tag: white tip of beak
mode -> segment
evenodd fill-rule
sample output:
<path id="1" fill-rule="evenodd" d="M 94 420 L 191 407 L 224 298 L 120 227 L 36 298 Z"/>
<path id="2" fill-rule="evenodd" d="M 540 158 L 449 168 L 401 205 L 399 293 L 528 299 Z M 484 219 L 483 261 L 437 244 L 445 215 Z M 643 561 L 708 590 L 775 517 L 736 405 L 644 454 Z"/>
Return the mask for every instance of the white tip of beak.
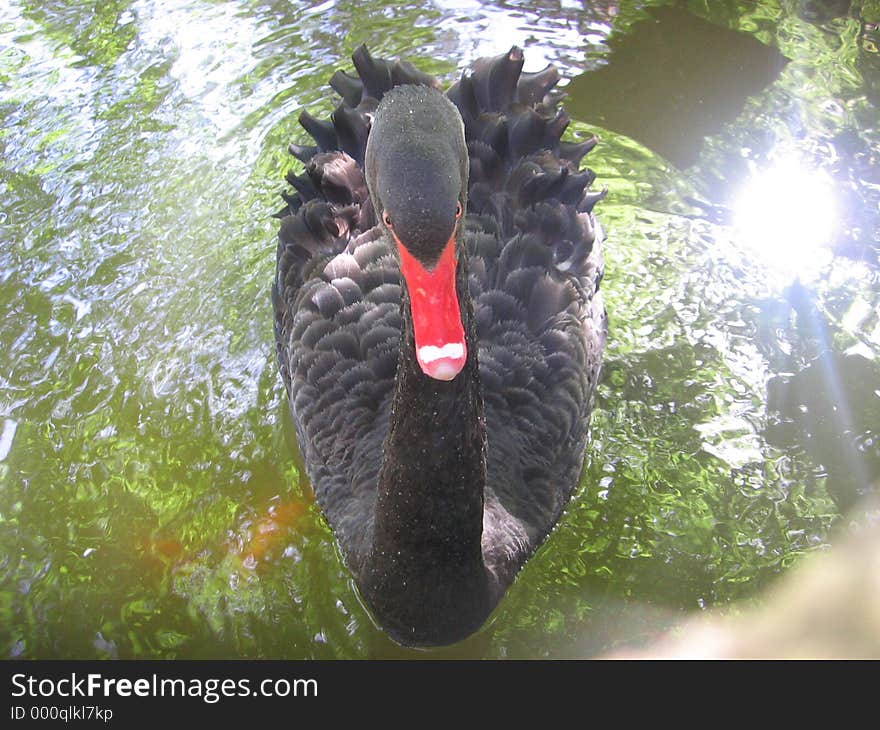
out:
<path id="1" fill-rule="evenodd" d="M 441 346 L 426 345 L 417 349 L 417 358 L 422 371 L 427 375 L 440 381 L 450 381 L 462 370 L 466 361 L 466 351 L 463 343 L 448 343 Z"/>

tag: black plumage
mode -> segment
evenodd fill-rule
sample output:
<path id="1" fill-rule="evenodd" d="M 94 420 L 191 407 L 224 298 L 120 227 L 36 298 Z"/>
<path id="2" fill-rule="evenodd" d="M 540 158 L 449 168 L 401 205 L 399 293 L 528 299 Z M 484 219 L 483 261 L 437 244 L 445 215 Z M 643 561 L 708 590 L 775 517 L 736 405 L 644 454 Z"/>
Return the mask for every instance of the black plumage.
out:
<path id="1" fill-rule="evenodd" d="M 592 171 L 578 169 L 579 160 L 595 145 L 595 139 L 577 144 L 559 142 L 569 119 L 557 105 L 555 68 L 523 75 L 523 54 L 516 48 L 499 57 L 479 60 L 442 98 L 435 79 L 404 63 L 373 59 L 363 46 L 353 54 L 357 78 L 337 71 L 330 83 L 344 98 L 328 123 L 300 116 L 318 146 L 290 148 L 307 165 L 304 174 L 288 177 L 296 191 L 282 211 L 273 297 L 278 358 L 309 479 L 359 588 L 379 623 L 399 642 L 416 645 L 452 643 L 480 627 L 518 571 L 556 523 L 576 485 L 584 460 L 589 416 L 607 330 L 601 294 L 603 232 L 591 210 L 604 193 L 591 191 Z M 457 254 L 456 287 L 467 346 L 467 364 L 449 383 L 427 377 L 415 360 L 409 296 L 391 230 L 428 269 L 452 231 Z M 379 221 L 397 217 L 392 229 Z"/>

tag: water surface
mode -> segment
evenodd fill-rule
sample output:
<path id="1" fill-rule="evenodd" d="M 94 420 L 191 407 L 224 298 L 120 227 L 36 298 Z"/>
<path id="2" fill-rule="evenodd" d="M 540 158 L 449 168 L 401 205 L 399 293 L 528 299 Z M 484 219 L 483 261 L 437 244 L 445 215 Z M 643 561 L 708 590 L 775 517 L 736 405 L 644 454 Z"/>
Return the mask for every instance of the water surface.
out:
<path id="1" fill-rule="evenodd" d="M 880 250 L 880 6 L 874 2 L 435 2 L 275 2 L 12 0 L 0 8 L 0 652 L 11 657 L 242 657 L 333 658 L 408 656 L 375 628 L 361 604 L 302 475 L 276 367 L 268 291 L 274 270 L 275 229 L 290 141 L 306 141 L 295 120 L 300 108 L 324 115 L 337 103 L 325 82 L 362 41 L 377 55 L 403 56 L 449 83 L 471 60 L 520 44 L 530 71 L 555 62 L 570 81 L 571 137 L 597 132 L 603 141 L 588 160 L 610 192 L 599 213 L 609 233 L 605 287 L 612 330 L 582 484 L 559 526 L 526 567 L 482 633 L 440 655 L 479 657 L 589 656 L 627 643 L 641 643 L 683 615 L 755 596 L 803 556 L 828 546 L 830 529 L 856 508 L 880 476 L 880 287 L 877 255 Z"/>

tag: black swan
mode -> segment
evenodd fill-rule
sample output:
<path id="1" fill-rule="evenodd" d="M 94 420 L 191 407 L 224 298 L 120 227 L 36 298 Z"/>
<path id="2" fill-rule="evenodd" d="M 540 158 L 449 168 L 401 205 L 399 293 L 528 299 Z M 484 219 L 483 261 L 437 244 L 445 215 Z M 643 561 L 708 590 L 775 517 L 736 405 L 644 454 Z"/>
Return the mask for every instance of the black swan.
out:
<path id="1" fill-rule="evenodd" d="M 365 602 L 380 625 L 396 642 L 413 646 L 448 644 L 462 639 L 481 627 L 519 570 L 556 523 L 578 481 L 584 460 L 589 416 L 607 330 L 601 293 L 603 233 L 591 210 L 604 193 L 589 190 L 595 174 L 578 163 L 597 141 L 560 142 L 569 120 L 558 104 L 556 68 L 523 74 L 523 53 L 516 47 L 500 57 L 482 59 L 443 95 L 436 80 L 407 63 L 373 59 L 363 45 L 352 55 L 357 77 L 337 71 L 329 83 L 343 99 L 327 122 L 302 113 L 299 120 L 317 146 L 291 146 L 291 152 L 307 166 L 304 175 L 287 175 L 296 192 L 283 196 L 273 300 L 278 358 L 307 474 Z"/>

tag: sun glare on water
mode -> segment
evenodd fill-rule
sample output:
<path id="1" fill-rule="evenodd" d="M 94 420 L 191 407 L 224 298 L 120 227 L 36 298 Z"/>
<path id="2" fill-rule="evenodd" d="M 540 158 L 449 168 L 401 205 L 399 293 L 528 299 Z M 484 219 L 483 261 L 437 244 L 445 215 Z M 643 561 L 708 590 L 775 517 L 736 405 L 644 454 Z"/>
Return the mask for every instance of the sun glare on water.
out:
<path id="1" fill-rule="evenodd" d="M 735 201 L 734 231 L 741 246 L 760 262 L 774 269 L 776 273 L 792 280 L 796 278 L 813 278 L 831 258 L 830 246 L 836 221 L 833 181 L 824 171 L 809 168 L 806 164 L 795 159 L 784 159 L 754 173 L 741 189 Z"/>

